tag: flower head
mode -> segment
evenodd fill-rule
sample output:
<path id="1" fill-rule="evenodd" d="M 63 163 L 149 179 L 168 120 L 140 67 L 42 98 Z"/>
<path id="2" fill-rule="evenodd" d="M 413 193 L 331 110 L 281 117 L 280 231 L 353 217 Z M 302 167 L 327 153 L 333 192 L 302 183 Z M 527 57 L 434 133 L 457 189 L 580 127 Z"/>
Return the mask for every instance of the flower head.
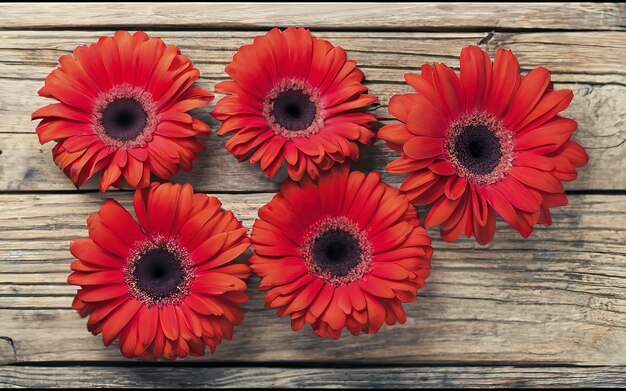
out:
<path id="1" fill-rule="evenodd" d="M 113 199 L 106 200 L 100 210 L 88 218 L 89 238 L 73 240 L 69 249 L 77 259 L 70 265 L 73 272 L 68 279 L 69 283 L 80 286 L 72 306 L 83 316 L 89 316 L 88 329 L 95 335 L 102 333 L 104 344 L 108 345 L 119 336 L 119 348 L 124 356 L 148 359 L 185 357 L 189 355 L 203 355 L 207 344 L 212 352 L 223 338 L 232 338 L 233 327 L 241 323 L 243 315 L 239 305 L 247 301 L 245 279 L 250 275 L 250 269 L 246 264 L 233 261 L 251 245 L 245 229 L 231 212 L 223 210 L 217 198 L 194 192 L 190 185 L 160 184 L 153 183 L 149 188 L 136 191 L 134 201 L 135 213 L 139 222 L 135 221 L 129 212 Z"/>
<path id="2" fill-rule="evenodd" d="M 218 134 L 234 133 L 225 147 L 242 161 L 248 159 L 253 163 L 260 162 L 261 169 L 270 177 L 274 176 L 285 162 L 289 178 L 299 181 L 305 173 L 316 180 L 320 170 L 327 170 L 336 163 L 342 163 L 349 158 L 355 161 L 359 155 L 358 143 L 370 144 L 375 136 L 368 126 L 376 120 L 373 114 L 362 112 L 363 108 L 376 101 L 376 97 L 365 94 L 367 88 L 360 83 L 365 76 L 356 66 L 356 62 L 347 59 L 347 54 L 343 48 L 334 46 L 327 41 L 313 37 L 308 30 L 301 28 L 289 28 L 283 31 L 275 28 L 266 34 L 255 38 L 253 44 L 242 46 L 225 69 L 232 79 L 215 85 L 215 91 L 229 95 L 218 102 L 212 115 L 223 122 L 218 130 Z"/>
<path id="3" fill-rule="evenodd" d="M 418 290 L 423 287 L 429 274 L 432 251 L 430 239 L 425 230 L 420 227 L 416 210 L 399 191 L 381 182 L 379 173 L 365 174 L 357 171 L 350 173 L 346 165 L 323 173 L 316 185 L 309 177 L 299 183 L 291 181 L 284 182 L 279 192 L 268 204 L 261 208 L 251 234 L 254 252 L 250 259 L 251 267 L 261 278 L 260 289 L 268 291 L 265 300 L 267 307 L 278 308 L 277 315 L 290 315 L 292 328 L 297 332 L 308 322 L 318 335 L 338 339 L 345 327 L 355 336 L 361 332 L 376 333 L 384 323 L 391 325 L 405 322 L 406 318 L 402 304 L 414 301 Z"/>
<path id="4" fill-rule="evenodd" d="M 149 38 L 143 31 L 131 35 L 125 31 L 117 31 L 113 37 L 101 37 L 97 43 L 77 47 L 72 55 L 63 55 L 59 60 L 61 65 L 49 74 L 39 95 L 61 101 L 41 108 L 33 112 L 32 119 L 42 119 L 36 130 L 42 144 L 55 140 L 57 142 L 52 151 L 55 162 L 78 188 L 100 171 L 100 190 L 105 191 L 111 186 L 121 186 L 124 178 L 131 187 L 141 188 L 149 185 L 151 172 L 165 180 L 176 174 L 180 168 L 190 172 L 192 163 L 206 146 L 197 137 L 207 137 L 211 131 L 206 124 L 188 114 L 188 110 L 208 104 L 214 96 L 199 88 L 191 88 L 192 83 L 199 77 L 199 72 L 176 46 L 168 46 L 159 38 Z"/>
<path id="5" fill-rule="evenodd" d="M 418 93 L 394 95 L 390 102 L 388 111 L 403 123 L 384 126 L 377 135 L 402 156 L 387 165 L 389 172 L 409 174 L 399 189 L 416 205 L 433 204 L 424 222 L 426 227 L 440 225 L 441 237 L 448 241 L 454 241 L 463 233 L 468 237 L 473 234 L 479 243 L 486 244 L 494 237 L 496 213 L 525 237 L 530 235 L 535 224 L 551 224 L 550 208 L 568 203 L 561 181 L 573 181 L 577 175 L 576 169 L 587 164 L 588 156 L 582 147 L 570 139 L 577 126 L 575 121 L 557 114 L 567 108 L 573 96 L 570 90 L 553 90 L 547 68 L 539 67 L 522 76 L 516 57 L 508 50 L 498 49 L 493 65 L 486 52 L 474 45 L 461 50 L 459 75 L 443 64 L 422 65 L 421 75 L 406 74 L 405 79 Z"/>

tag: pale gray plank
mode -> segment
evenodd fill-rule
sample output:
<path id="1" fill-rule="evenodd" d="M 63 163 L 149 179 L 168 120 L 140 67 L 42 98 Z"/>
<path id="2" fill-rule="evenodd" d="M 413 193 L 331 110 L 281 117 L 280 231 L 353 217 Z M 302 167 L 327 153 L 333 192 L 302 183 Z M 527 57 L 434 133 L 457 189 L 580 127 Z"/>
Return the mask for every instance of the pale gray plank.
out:
<path id="1" fill-rule="evenodd" d="M 0 387 L 14 388 L 29 387 L 90 387 L 191 388 L 236 387 L 299 388 L 468 388 L 472 387 L 491 388 L 577 387 L 617 387 L 626 385 L 626 371 L 624 367 L 560 367 L 468 366 L 454 367 L 421 366 L 417 367 L 321 368 L 242 367 L 238 368 L 218 367 L 124 367 L 76 366 L 36 366 L 0 366 Z"/>
<path id="2" fill-rule="evenodd" d="M 47 4 L 6 4 L 0 16 L 0 29 L 44 29 L 52 27 L 75 28 L 107 28 L 114 26 L 129 28 L 173 28 L 200 29 L 265 28 L 279 26 L 301 25 L 317 29 L 378 30 L 420 30 L 425 31 L 447 29 L 483 30 L 498 28 L 521 29 L 554 29 L 593 30 L 624 29 L 624 7 L 620 4 L 574 3 L 536 3 L 431 3 L 409 4 L 404 3 L 378 4 L 349 3 L 339 4 L 242 4 L 188 3 L 166 4 L 152 3 L 130 4 L 123 3 Z"/>
<path id="3" fill-rule="evenodd" d="M 406 305 L 408 319 L 406 325 L 383 328 L 379 334 L 356 337 L 345 335 L 340 341 L 322 340 L 306 328 L 299 333 L 292 332 L 287 319 L 277 319 L 272 311 L 263 308 L 263 293 L 256 290 L 258 278 L 251 279 L 244 323 L 236 329 L 234 340 L 222 344 L 215 355 L 193 360 L 220 361 L 277 361 L 399 363 L 510 363 L 608 365 L 626 365 L 626 226 L 626 196 L 572 195 L 568 206 L 554 210 L 554 227 L 538 227 L 530 239 L 524 239 L 504 224 L 499 224 L 495 240 L 486 248 L 466 238 L 450 244 L 435 238 L 432 274 L 417 302 Z M 4 362 L 61 361 L 93 361 L 124 360 L 115 346 L 104 348 L 100 339 L 87 332 L 85 322 L 70 307 L 75 288 L 65 284 L 72 258 L 67 246 L 71 239 L 86 235 L 85 218 L 99 207 L 104 195 L 90 194 L 0 194 L 0 336 L 11 340 L 0 353 Z M 220 194 L 220 199 L 250 228 L 258 210 L 273 194 Z M 116 197 L 123 205 L 131 206 L 131 194 L 125 193 Z"/>

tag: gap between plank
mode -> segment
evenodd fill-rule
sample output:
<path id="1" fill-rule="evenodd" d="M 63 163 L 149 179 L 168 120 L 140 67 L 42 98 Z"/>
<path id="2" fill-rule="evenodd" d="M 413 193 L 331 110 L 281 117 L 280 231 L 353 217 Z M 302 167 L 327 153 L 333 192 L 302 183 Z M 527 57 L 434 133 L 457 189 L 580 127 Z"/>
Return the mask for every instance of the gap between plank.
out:
<path id="1" fill-rule="evenodd" d="M 579 33 L 620 31 L 625 31 L 622 26 L 611 28 L 582 29 L 521 27 L 517 28 L 497 26 L 456 27 L 450 26 L 422 26 L 414 28 L 399 27 L 377 28 L 369 27 L 365 28 L 348 26 L 341 28 L 319 28 L 300 25 L 314 32 L 329 33 L 340 33 L 344 32 L 357 33 L 443 33 L 447 32 L 454 33 L 484 33 L 488 34 L 499 33 L 547 33 L 566 32 Z M 48 31 L 78 31 L 93 32 L 123 29 L 134 31 L 138 30 L 159 32 L 163 31 L 208 32 L 216 31 L 225 32 L 264 32 L 276 27 L 283 29 L 292 25 L 263 25 L 249 26 L 245 25 L 237 26 L 215 26 L 173 25 L 169 26 L 160 24 L 134 24 L 130 24 L 87 26 L 40 26 L 0 27 L 0 31 L 31 31 L 35 32 Z"/>
<path id="2" fill-rule="evenodd" d="M 175 361 L 171 362 L 165 361 L 150 362 L 144 361 L 132 361 L 55 361 L 33 362 L 22 362 L 7 364 L 7 366 L 24 367 L 167 367 L 190 368 L 241 368 L 252 367 L 305 369 L 310 368 L 340 369 L 379 368 L 403 368 L 444 367 L 495 367 L 493 366 L 524 368 L 622 368 L 626 370 L 626 366 L 590 365 L 580 365 L 569 363 L 535 363 L 496 361 L 484 361 L 473 363 L 465 362 L 443 361 L 439 362 L 399 363 L 346 361 L 342 362 L 338 361 L 313 362 L 301 361 Z"/>

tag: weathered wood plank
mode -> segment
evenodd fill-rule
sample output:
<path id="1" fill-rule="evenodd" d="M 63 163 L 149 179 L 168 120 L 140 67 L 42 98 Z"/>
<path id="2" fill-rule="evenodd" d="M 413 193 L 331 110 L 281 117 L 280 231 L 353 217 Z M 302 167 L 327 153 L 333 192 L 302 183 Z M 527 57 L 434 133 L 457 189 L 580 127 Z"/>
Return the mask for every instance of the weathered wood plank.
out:
<path id="1" fill-rule="evenodd" d="M 626 126 L 626 71 L 620 49 L 624 47 L 625 32 L 604 32 L 600 33 L 500 34 L 495 35 L 458 33 L 427 34 L 419 33 L 392 34 L 386 33 L 324 33 L 326 37 L 345 47 L 365 68 L 371 93 L 380 97 L 381 104 L 374 111 L 384 124 L 390 120 L 386 105 L 392 94 L 410 91 L 402 81 L 402 74 L 416 69 L 425 61 L 444 61 L 458 68 L 458 50 L 467 44 L 481 42 L 492 52 L 497 47 L 510 47 L 518 53 L 521 61 L 528 68 L 544 64 L 555 71 L 556 88 L 572 88 L 577 96 L 566 113 L 579 121 L 579 131 L 574 137 L 588 149 L 591 157 L 589 166 L 582 170 L 578 181 L 567 185 L 569 189 L 626 189 Z M 0 96 L 0 112 L 3 116 L 0 131 L 0 154 L 0 190 L 69 190 L 74 187 L 51 162 L 50 151 L 52 145 L 39 146 L 33 132 L 36 125 L 28 119 L 33 110 L 50 101 L 36 96 L 44 77 L 56 64 L 58 57 L 63 53 L 71 51 L 78 42 L 89 42 L 96 39 L 100 32 L 0 32 L 0 75 L 4 89 Z M 192 182 L 205 191 L 275 191 L 278 180 L 267 180 L 257 167 L 238 163 L 224 148 L 225 138 L 210 137 L 208 149 L 196 164 L 192 175 L 181 174 L 175 180 Z M 215 82 L 224 79 L 223 67 L 231 54 L 257 32 L 162 32 L 164 38 L 181 46 L 204 72 L 200 85 L 210 89 Z M 357 166 L 364 169 L 383 171 L 387 162 L 397 156 L 380 142 L 372 148 L 363 148 L 363 157 Z M 217 122 L 210 117 L 212 104 L 195 112 L 197 116 L 216 127 Z M 390 183 L 399 184 L 402 178 L 394 175 L 385 177 Z M 96 181 L 86 184 L 85 189 L 97 189 Z M 613 173 L 611 182 L 604 179 L 607 172 Z"/>
<path id="2" fill-rule="evenodd" d="M 263 294 L 256 290 L 258 278 L 251 279 L 250 302 L 245 305 L 245 321 L 236 331 L 234 340 L 222 344 L 215 355 L 193 360 L 222 361 L 305 361 L 394 363 L 496 363 L 611 365 L 626 365 L 626 216 L 626 196 L 572 195 L 568 206 L 555 210 L 553 228 L 540 228 L 526 241 L 509 228 L 499 223 L 495 241 L 487 247 L 478 247 L 472 239 L 449 244 L 436 239 L 432 274 L 418 301 L 406 306 L 408 318 L 406 325 L 383 328 L 378 335 L 355 337 L 346 335 L 339 341 L 321 340 L 307 328 L 299 333 L 293 333 L 285 319 L 277 319 L 272 311 L 263 308 Z M 71 260 L 67 245 L 72 238 L 86 235 L 85 218 L 101 204 L 104 194 L 0 194 L 0 344 L 8 340 L 0 350 L 0 362 L 124 360 L 115 347 L 104 348 L 99 339 L 86 331 L 85 321 L 69 308 L 74 289 L 65 283 Z M 250 228 L 258 210 L 273 194 L 220 194 L 220 199 Z M 126 206 L 131 205 L 131 193 L 123 192 L 115 195 Z"/>
<path id="3" fill-rule="evenodd" d="M 121 388 L 131 387 L 152 388 L 178 387 L 201 388 L 227 387 L 292 388 L 444 388 L 480 388 L 582 387 L 617 387 L 626 385 L 626 369 L 622 367 L 517 367 L 513 366 L 443 367 L 429 366 L 405 367 L 337 368 L 243 367 L 238 368 L 218 367 L 166 367 L 158 366 L 136 367 L 73 366 L 0 366 L 0 387 L 7 388 L 30 387 L 57 387 L 72 388 L 76 387 Z"/>
<path id="4" fill-rule="evenodd" d="M 71 181 L 60 171 L 53 161 L 51 151 L 53 143 L 41 147 L 34 132 L 30 134 L 0 134 L 0 190 L 40 190 L 44 191 L 53 190 L 71 190 L 75 188 Z M 237 160 L 224 148 L 227 138 L 213 135 L 208 140 L 208 145 L 207 149 L 194 164 L 192 172 L 188 173 L 180 172 L 172 181 L 189 182 L 199 189 L 217 191 L 275 191 L 279 186 L 278 178 L 270 179 L 265 177 L 259 168 L 248 163 L 238 164 Z M 97 179 L 93 178 L 80 189 L 98 189 Z M 384 155 L 378 159 L 385 159 Z"/>
<path id="5" fill-rule="evenodd" d="M 493 54 L 498 47 L 507 47 L 515 52 L 524 71 L 539 66 L 547 66 L 553 74 L 552 81 L 567 82 L 604 83 L 608 82 L 626 84 L 626 73 L 622 53 L 625 48 L 626 31 L 588 31 L 583 32 L 497 33 L 473 33 L 453 32 L 431 33 L 339 32 L 317 32 L 316 36 L 329 40 L 347 50 L 350 57 L 363 67 L 368 79 L 376 81 L 403 82 L 402 76 L 405 72 L 418 70 L 424 62 L 443 62 L 458 69 L 458 57 L 462 47 L 478 43 Z M 102 35 L 112 35 L 115 30 L 101 31 L 0 31 L 0 77 L 9 78 L 42 80 L 58 63 L 58 57 L 73 50 L 77 45 L 93 43 Z M 240 45 L 251 43 L 253 37 L 264 32 L 227 31 L 148 31 L 148 35 L 161 37 L 169 44 L 176 44 L 199 68 L 210 83 L 226 78 L 224 68 Z"/>
<path id="6" fill-rule="evenodd" d="M 85 323 L 69 307 L 75 289 L 65 283 L 71 260 L 67 241 L 86 232 L 84 219 L 100 205 L 103 194 L 0 194 L 0 364 L 55 361 L 48 366 L 0 366 L 0 387 L 166 386 L 225 387 L 504 387 L 626 386 L 626 217 L 625 196 L 573 195 L 569 206 L 557 210 L 554 228 L 540 228 L 526 241 L 500 222 L 495 243 L 481 249 L 471 239 L 448 244 L 436 239 L 433 273 L 418 302 L 407 305 L 408 319 L 405 326 L 383 329 L 378 336 L 344 337 L 338 342 L 317 339 L 308 329 L 294 335 L 286 321 L 263 309 L 257 278 L 251 278 L 251 301 L 245 306 L 247 318 L 232 342 L 225 342 L 214 355 L 199 360 L 215 363 L 209 367 L 197 361 L 186 366 L 100 366 L 95 362 L 123 360 L 114 346 L 107 349 L 85 330 Z M 513 48 L 525 71 L 541 64 L 551 69 L 556 88 L 572 88 L 577 96 L 567 113 L 580 122 L 577 140 L 589 148 L 591 163 L 568 189 L 626 190 L 626 91 L 625 32 L 608 32 L 626 29 L 626 4 L 563 3 L 525 4 L 297 4 L 11 4 L 3 5 L 0 20 L 0 191 L 70 190 L 74 188 L 51 161 L 50 146 L 38 146 L 29 113 L 47 101 L 35 95 L 59 56 L 116 28 L 162 30 L 155 34 L 181 47 L 204 73 L 198 84 L 209 89 L 226 76 L 222 70 L 238 46 L 272 26 L 306 25 L 345 49 L 364 69 L 370 91 L 382 99 L 375 112 L 384 124 L 390 119 L 385 106 L 392 94 L 407 91 L 401 76 L 426 62 L 441 61 L 458 68 L 458 51 L 467 44 L 479 44 L 493 53 L 497 47 Z M 237 163 L 224 149 L 225 139 L 212 136 L 193 173 L 176 176 L 175 181 L 188 181 L 204 191 L 274 192 L 279 181 L 264 178 L 258 167 Z M 249 227 L 258 210 L 273 194 L 219 195 Z M 379 171 L 396 155 L 379 143 L 364 150 L 358 168 Z M 443 363 L 447 366 L 376 367 L 376 363 Z M 209 115 L 213 105 L 197 111 L 197 115 L 216 127 Z M 109 192 L 126 205 L 131 205 L 129 192 Z M 255 31 L 174 31 L 169 30 L 222 29 Z M 388 183 L 399 184 L 401 177 L 384 175 Z M 229 363 L 247 361 L 246 367 L 228 368 Z M 274 362 L 270 367 L 253 367 L 255 363 Z M 331 368 L 316 368 L 319 362 L 328 362 Z M 411 33 L 407 31 L 437 31 L 441 33 Z M 367 362 L 372 367 L 349 367 Z M 293 367 L 293 361 L 305 364 L 303 368 Z M 92 366 L 75 366 L 93 360 Z M 85 188 L 96 189 L 93 180 Z M 492 364 L 524 364 L 519 367 Z M 595 365 L 575 368 L 571 364 Z"/>
<path id="7" fill-rule="evenodd" d="M 188 3 L 180 4 L 143 4 L 110 3 L 106 4 L 29 4 L 6 4 L 0 16 L 0 29 L 45 29 L 53 27 L 74 28 L 108 28 L 115 26 L 130 28 L 178 28 L 191 29 L 206 28 L 217 29 L 266 28 L 276 26 L 303 25 L 317 29 L 376 30 L 397 30 L 426 31 L 447 29 L 460 30 L 484 30 L 500 28 L 517 29 L 541 29 L 606 30 L 626 28 L 623 4 L 567 3 L 520 4 L 448 3 L 392 4 L 387 5 L 358 3 L 352 4 L 209 4 Z"/>
<path id="8" fill-rule="evenodd" d="M 588 166 L 580 170 L 578 180 L 565 184 L 569 190 L 590 189 L 626 189 L 626 142 L 626 129 L 623 125 L 626 118 L 626 87 L 612 86 L 566 85 L 574 90 L 577 95 L 567 113 L 579 121 L 579 129 L 573 138 L 587 148 L 590 158 Z M 3 116 L 7 122 L 0 124 L 0 128 L 5 128 L 7 123 L 14 122 L 21 124 L 13 129 L 30 133 L 0 133 L 0 190 L 19 190 L 23 191 L 38 190 L 71 190 L 75 187 L 56 166 L 52 160 L 51 150 L 54 144 L 40 145 L 34 132 L 35 123 L 30 123 L 26 113 L 18 114 L 12 111 Z M 214 134 L 207 139 L 208 147 L 194 164 L 193 173 L 182 173 L 171 179 L 178 182 L 190 182 L 203 191 L 275 191 L 282 176 L 278 176 L 272 179 L 266 178 L 259 168 L 246 162 L 240 164 L 223 146 L 228 139 Z M 363 170 L 376 170 L 383 173 L 384 181 L 397 186 L 404 177 L 385 173 L 386 164 L 397 157 L 397 153 L 388 149 L 382 141 L 377 141 L 372 147 L 361 147 L 362 157 L 354 166 Z M 214 129 L 217 124 L 208 114 L 212 107 L 197 110 L 197 116 L 211 124 Z M 93 180 L 84 185 L 83 189 L 97 189 L 97 181 Z M 386 107 L 375 110 L 377 114 L 386 115 Z M 607 172 L 611 172 L 611 180 L 606 179 Z M 382 120 L 381 123 L 391 123 L 391 120 Z"/>
<path id="9" fill-rule="evenodd" d="M 15 355 L 15 350 L 13 342 L 10 338 L 0 336 L 0 369 L 5 364 L 15 363 L 17 359 Z"/>

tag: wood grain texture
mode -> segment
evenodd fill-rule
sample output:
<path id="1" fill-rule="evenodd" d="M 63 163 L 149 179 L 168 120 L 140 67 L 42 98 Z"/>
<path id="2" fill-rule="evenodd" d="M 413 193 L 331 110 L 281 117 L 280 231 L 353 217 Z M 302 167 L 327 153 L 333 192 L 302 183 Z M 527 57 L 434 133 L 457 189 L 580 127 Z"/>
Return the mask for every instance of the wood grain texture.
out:
<path id="1" fill-rule="evenodd" d="M 18 4 L 0 5 L 0 300 L 0 387 L 374 387 L 626 387 L 626 114 L 626 3 L 593 3 L 235 4 L 196 3 Z M 91 180 L 80 194 L 51 161 L 51 144 L 39 146 L 29 114 L 51 101 L 35 95 L 61 55 L 119 29 L 144 30 L 180 47 L 203 73 L 197 85 L 209 90 L 227 76 L 223 69 L 237 49 L 272 27 L 307 26 L 317 35 L 345 48 L 366 74 L 369 90 L 381 100 L 371 108 L 383 124 L 394 122 L 386 110 L 391 95 L 410 91 L 402 75 L 417 71 L 424 62 L 443 62 L 458 70 L 460 48 L 476 43 L 493 55 L 498 47 L 512 49 L 525 72 L 540 65 L 549 68 L 556 88 L 571 88 L 576 96 L 566 114 L 580 123 L 575 138 L 589 151 L 590 163 L 566 189 L 575 191 L 569 205 L 555 210 L 553 228 L 539 227 L 527 240 L 499 221 L 495 241 L 485 248 L 466 238 L 450 244 L 434 239 L 433 272 L 417 302 L 406 305 L 407 324 L 383 328 L 378 335 L 355 337 L 346 335 L 339 341 L 321 340 L 307 327 L 298 334 L 292 332 L 287 319 L 277 319 L 273 311 L 263 308 L 263 294 L 257 290 L 258 278 L 249 279 L 251 298 L 245 306 L 245 322 L 235 330 L 235 339 L 219 346 L 216 354 L 176 363 L 147 364 L 123 359 L 116 346 L 106 347 L 86 330 L 86 323 L 70 307 L 75 288 L 65 283 L 72 258 L 67 245 L 72 238 L 87 235 L 85 219 L 100 206 L 104 198 L 113 197 L 130 207 L 132 194 L 127 191 L 93 192 L 98 182 Z M 223 148 L 227 138 L 212 135 L 192 174 L 180 173 L 173 180 L 192 183 L 196 189 L 219 194 L 220 199 L 250 228 L 260 207 L 277 191 L 281 177 L 266 179 L 257 166 L 239 163 Z M 356 169 L 381 171 L 386 182 L 397 185 L 403 177 L 385 174 L 384 166 L 397 155 L 380 142 L 364 148 Z M 220 95 L 214 103 L 193 113 L 216 129 L 218 123 L 209 114 Z"/>
<path id="2" fill-rule="evenodd" d="M 318 338 L 308 327 L 296 334 L 290 330 L 288 319 L 277 319 L 272 311 L 263 308 L 263 294 L 256 290 L 258 278 L 250 279 L 250 300 L 245 306 L 245 321 L 236 331 L 234 340 L 222 343 L 215 355 L 192 359 L 214 362 L 265 362 L 272 361 L 354 363 L 450 363 L 584 365 L 626 365 L 626 252 L 626 198 L 622 196 L 573 195 L 568 206 L 554 210 L 554 227 L 540 228 L 526 241 L 504 224 L 499 224 L 495 241 L 485 248 L 468 239 L 447 244 L 436 238 L 432 273 L 417 302 L 406 305 L 408 319 L 405 325 L 383 328 L 379 334 L 356 337 L 346 335 L 339 341 Z M 71 239 L 86 235 L 85 218 L 99 207 L 105 195 L 90 193 L 86 194 L 0 195 L 0 341 L 12 341 L 0 353 L 3 362 L 66 361 L 124 361 L 116 347 L 104 348 L 100 338 L 87 333 L 85 322 L 70 307 L 75 288 L 65 284 L 71 260 L 67 245 Z M 222 194 L 218 197 L 250 228 L 258 210 L 273 194 Z M 115 197 L 128 207 L 131 203 L 131 193 L 117 192 Z"/>
<path id="3" fill-rule="evenodd" d="M 403 73 L 417 71 L 424 62 L 443 62 L 458 69 L 460 48 L 472 44 L 479 44 L 493 55 L 496 48 L 503 47 L 513 50 L 519 60 L 523 71 L 527 71 L 537 66 L 547 66 L 552 74 L 552 80 L 558 82 L 601 83 L 613 83 L 626 85 L 626 71 L 621 50 L 626 48 L 625 31 L 584 31 L 543 33 L 459 32 L 424 33 L 416 32 L 315 32 L 316 36 L 330 40 L 333 44 L 344 47 L 348 53 L 364 70 L 368 80 L 375 82 L 403 83 Z M 46 75 L 57 65 L 59 56 L 71 52 L 77 45 L 95 42 L 102 35 L 111 36 L 115 30 L 95 31 L 63 31 L 0 31 L 0 76 L 4 78 L 28 79 L 42 82 Z M 176 44 L 203 73 L 203 77 L 211 84 L 227 77 L 223 69 L 241 45 L 250 44 L 253 38 L 266 32 L 232 31 L 146 31 L 152 36 L 162 37 L 168 44 Z"/>
<path id="4" fill-rule="evenodd" d="M 0 387 L 6 388 L 31 387 L 97 387 L 186 388 L 240 387 L 244 383 L 247 387 L 278 388 L 427 388 L 491 388 L 512 387 L 516 388 L 549 387 L 553 388 L 586 386 L 591 387 L 617 387 L 626 385 L 626 369 L 622 367 L 560 368 L 544 367 L 517 367 L 511 366 L 453 367 L 421 366 L 417 367 L 319 368 L 243 367 L 239 368 L 217 367 L 114 367 L 77 366 L 68 367 L 58 366 L 35 367 L 31 366 L 10 366 L 0 367 Z"/>
<path id="5" fill-rule="evenodd" d="M 211 3 L 129 4 L 123 3 L 101 4 L 43 4 L 25 6 L 18 4 L 6 4 L 0 16 L 0 28 L 21 29 L 49 28 L 52 22 L 54 27 L 71 28 L 98 28 L 114 26 L 129 28 L 228 29 L 282 27 L 293 25 L 304 25 L 317 29 L 380 30 L 484 30 L 496 28 L 561 30 L 565 29 L 584 30 L 626 29 L 624 4 L 568 3 L 518 4 L 451 3 L 387 4 L 383 8 L 376 4 L 218 4 Z"/>
<path id="6" fill-rule="evenodd" d="M 466 33 L 355 33 L 345 32 L 320 34 L 347 49 L 351 58 L 357 59 L 366 73 L 369 92 L 379 97 L 380 104 L 372 108 L 382 124 L 393 122 L 385 106 L 393 94 L 409 92 L 410 88 L 403 81 L 403 73 L 416 71 L 423 62 L 442 61 L 458 69 L 458 54 L 462 46 L 479 43 L 493 54 L 497 47 L 508 47 L 517 54 L 525 71 L 543 64 L 551 69 L 556 88 L 568 88 L 574 90 L 575 98 L 565 114 L 579 121 L 579 130 L 573 137 L 588 149 L 590 162 L 575 182 L 567 184 L 567 189 L 626 190 L 626 70 L 624 58 L 626 32 L 614 32 L 494 34 Z M 37 108 L 51 102 L 36 95 L 45 77 L 56 65 L 60 55 L 71 51 L 78 42 L 88 43 L 109 32 L 12 32 L 0 32 L 0 78 L 4 89 L 0 96 L 0 114 L 4 115 L 0 127 L 0 190 L 72 190 L 74 185 L 51 163 L 51 144 L 40 146 L 34 133 L 35 123 L 30 121 L 30 114 Z M 257 166 L 239 164 L 224 148 L 226 138 L 213 135 L 208 140 L 208 147 L 195 164 L 193 174 L 179 174 L 174 181 L 191 182 L 203 191 L 275 191 L 281 178 L 266 179 Z M 226 77 L 223 69 L 232 53 L 258 33 L 250 32 L 160 32 L 164 39 L 179 46 L 204 73 L 198 85 L 211 90 L 213 85 Z M 358 169 L 383 171 L 386 164 L 398 155 L 385 147 L 382 141 L 371 147 L 362 148 L 362 158 L 356 165 Z M 196 116 L 207 122 L 215 129 L 218 124 L 210 115 L 215 102 L 195 112 Z M 395 186 L 401 182 L 402 176 L 384 174 L 384 179 Z M 85 184 L 85 189 L 97 189 L 97 181 Z M 613 180 L 605 179 L 608 172 Z"/>

